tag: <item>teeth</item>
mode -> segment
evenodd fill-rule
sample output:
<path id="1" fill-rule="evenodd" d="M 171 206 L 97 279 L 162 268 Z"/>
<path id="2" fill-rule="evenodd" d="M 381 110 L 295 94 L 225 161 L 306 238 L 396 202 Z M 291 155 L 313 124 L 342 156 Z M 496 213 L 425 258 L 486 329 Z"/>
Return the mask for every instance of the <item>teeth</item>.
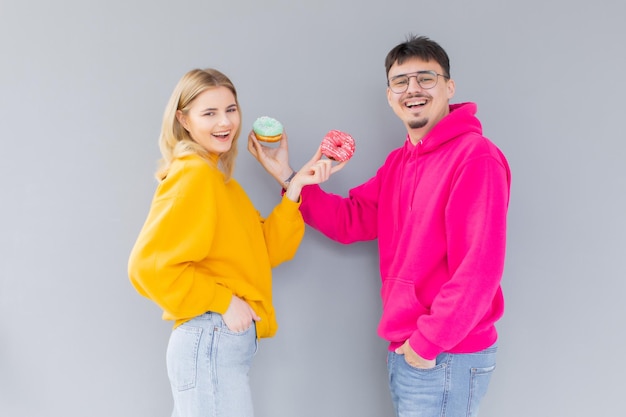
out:
<path id="1" fill-rule="evenodd" d="M 416 106 L 423 105 L 426 103 L 426 100 L 420 100 L 422 101 L 407 102 L 406 105 L 408 107 L 412 107 Z"/>

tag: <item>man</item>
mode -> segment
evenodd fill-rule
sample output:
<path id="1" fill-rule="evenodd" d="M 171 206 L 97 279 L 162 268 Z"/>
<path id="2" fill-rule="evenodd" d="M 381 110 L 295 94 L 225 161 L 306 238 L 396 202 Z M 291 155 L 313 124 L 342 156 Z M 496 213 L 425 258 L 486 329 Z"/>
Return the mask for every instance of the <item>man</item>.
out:
<path id="1" fill-rule="evenodd" d="M 449 58 L 441 46 L 428 38 L 411 36 L 388 53 L 385 61 L 388 82 L 387 99 L 392 109 L 405 126 L 408 134 L 403 146 L 391 152 L 383 165 L 369 181 L 351 190 L 347 198 L 325 192 L 318 186 L 307 186 L 302 193 L 301 211 L 306 222 L 333 240 L 346 243 L 377 238 L 379 242 L 383 313 L 378 328 L 379 335 L 390 342 L 387 360 L 391 395 L 398 416 L 476 416 L 479 404 L 486 392 L 495 363 L 497 336 L 495 323 L 503 314 L 503 297 L 500 285 L 504 264 L 506 236 L 506 223 L 510 186 L 510 169 L 502 152 L 482 134 L 481 124 L 475 115 L 477 107 L 474 103 L 449 104 L 455 92 L 455 83 L 450 77 Z M 249 150 L 279 182 L 290 175 L 286 141 L 276 150 L 261 147 L 252 134 L 249 139 Z"/>

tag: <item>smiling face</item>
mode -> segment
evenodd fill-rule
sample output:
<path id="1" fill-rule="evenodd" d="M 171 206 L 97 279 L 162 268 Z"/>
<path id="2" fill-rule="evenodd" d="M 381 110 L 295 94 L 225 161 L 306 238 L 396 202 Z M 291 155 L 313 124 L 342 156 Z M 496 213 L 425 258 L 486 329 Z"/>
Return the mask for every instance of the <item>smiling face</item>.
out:
<path id="1" fill-rule="evenodd" d="M 395 113 L 404 123 L 412 143 L 417 144 L 421 138 L 425 135 L 444 117 L 449 113 L 449 100 L 453 97 L 455 90 L 454 81 L 439 76 L 436 86 L 430 89 L 423 89 L 418 85 L 416 77 L 410 77 L 408 88 L 404 93 L 395 93 L 387 87 L 387 96 L 389 104 Z M 405 61 L 401 64 L 396 63 L 391 66 L 388 73 L 388 79 L 404 74 L 411 74 L 421 71 L 433 71 L 439 74 L 444 74 L 443 69 L 435 60 L 425 61 L 418 58 L 413 58 Z"/>
<path id="2" fill-rule="evenodd" d="M 240 126 L 241 118 L 235 95 L 226 87 L 221 86 L 208 89 L 199 94 L 191 103 L 186 112 L 178 110 L 176 116 L 181 125 L 188 131 L 192 139 L 210 153 L 219 155 L 230 150 L 234 138 Z"/>

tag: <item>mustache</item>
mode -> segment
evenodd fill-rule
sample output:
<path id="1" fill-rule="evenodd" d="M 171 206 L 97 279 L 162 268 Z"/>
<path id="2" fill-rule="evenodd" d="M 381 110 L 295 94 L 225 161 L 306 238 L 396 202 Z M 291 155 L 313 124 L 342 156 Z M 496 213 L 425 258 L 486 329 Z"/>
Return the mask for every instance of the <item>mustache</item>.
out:
<path id="1" fill-rule="evenodd" d="M 432 97 L 431 96 L 427 94 L 421 93 L 412 93 L 405 96 L 405 99 L 418 98 L 424 98 L 428 99 Z"/>

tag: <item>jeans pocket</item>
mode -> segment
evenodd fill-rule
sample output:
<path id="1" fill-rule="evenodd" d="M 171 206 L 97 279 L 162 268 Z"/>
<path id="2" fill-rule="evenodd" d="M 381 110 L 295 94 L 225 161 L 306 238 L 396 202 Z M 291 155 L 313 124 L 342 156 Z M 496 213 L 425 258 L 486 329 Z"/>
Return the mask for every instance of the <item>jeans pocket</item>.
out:
<path id="1" fill-rule="evenodd" d="M 234 331 L 229 328 L 228 327 L 224 322 L 222 322 L 222 326 L 219 330 L 221 333 L 230 335 L 235 336 L 244 336 L 248 334 L 255 325 L 254 322 L 246 329 L 242 331 Z"/>
<path id="2" fill-rule="evenodd" d="M 413 367 L 406 362 L 404 356 L 390 352 L 388 365 L 389 371 L 389 385 L 392 399 L 398 415 L 443 415 L 447 378 L 448 364 L 444 362 L 437 364 L 434 368 L 422 369 Z"/>
<path id="3" fill-rule="evenodd" d="M 471 375 L 469 399 L 469 416 L 478 416 L 478 407 L 482 399 L 486 394 L 490 381 L 491 377 L 496 366 L 492 365 L 484 368 L 471 368 Z"/>
<path id="4" fill-rule="evenodd" d="M 167 368 L 168 374 L 172 387 L 180 391 L 188 390 L 195 387 L 196 383 L 199 347 L 203 329 L 198 327 L 185 326 L 184 324 L 174 329 L 171 335 L 167 350 Z"/>
<path id="5" fill-rule="evenodd" d="M 227 350 L 230 356 L 237 361 L 249 364 L 252 358 L 256 354 L 258 347 L 258 343 L 256 335 L 256 327 L 254 322 L 247 329 L 240 332 L 233 331 L 229 329 L 222 319 L 220 327 L 216 327 L 216 341 L 219 341 L 219 350 Z"/>

